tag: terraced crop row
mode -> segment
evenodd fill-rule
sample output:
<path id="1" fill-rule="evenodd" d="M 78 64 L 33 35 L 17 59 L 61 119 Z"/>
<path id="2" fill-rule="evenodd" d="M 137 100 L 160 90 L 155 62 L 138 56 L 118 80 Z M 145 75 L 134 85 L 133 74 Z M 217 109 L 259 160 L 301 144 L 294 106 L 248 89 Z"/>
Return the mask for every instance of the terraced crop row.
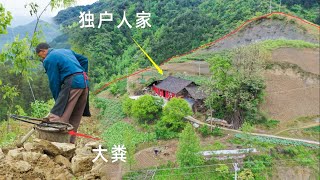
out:
<path id="1" fill-rule="evenodd" d="M 255 136 L 243 134 L 237 134 L 234 136 L 241 139 L 245 139 L 249 138 L 251 140 L 257 140 L 257 141 L 270 143 L 284 145 L 302 146 L 304 146 L 312 148 L 319 148 L 319 146 L 318 145 L 310 144 L 303 142 L 290 140 L 274 138 L 271 137 Z"/>

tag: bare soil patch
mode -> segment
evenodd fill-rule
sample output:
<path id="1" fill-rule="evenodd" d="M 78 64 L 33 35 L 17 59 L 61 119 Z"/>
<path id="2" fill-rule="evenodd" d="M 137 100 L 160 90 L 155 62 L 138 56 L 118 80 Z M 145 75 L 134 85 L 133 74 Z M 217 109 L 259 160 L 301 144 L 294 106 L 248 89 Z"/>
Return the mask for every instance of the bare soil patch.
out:
<path id="1" fill-rule="evenodd" d="M 178 63 L 169 63 L 165 64 L 162 66 L 161 67 L 163 70 L 168 71 L 172 73 L 177 73 L 177 72 L 189 74 L 196 75 L 198 75 L 200 70 L 200 75 L 209 75 L 210 73 L 209 66 L 207 62 L 203 61 L 186 61 L 188 62 Z"/>
<path id="2" fill-rule="evenodd" d="M 319 49 L 305 49 L 285 48 L 280 48 L 278 49 L 273 51 L 272 56 L 272 60 L 274 61 L 283 62 L 287 62 L 298 65 L 299 66 L 305 71 L 320 75 L 320 70 Z"/>
<path id="3" fill-rule="evenodd" d="M 319 79 L 316 78 L 302 77 L 295 73 L 293 69 L 281 70 L 274 69 L 276 70 L 269 70 L 265 72 L 266 85 L 267 85 L 265 102 L 262 106 L 262 108 L 271 118 L 279 120 L 283 123 L 303 116 L 312 116 L 320 114 L 320 104 L 319 100 L 320 98 Z M 319 51 L 312 49 L 281 48 L 272 52 L 272 61 L 288 62 L 296 64 L 304 70 L 304 71 L 319 74 Z"/>

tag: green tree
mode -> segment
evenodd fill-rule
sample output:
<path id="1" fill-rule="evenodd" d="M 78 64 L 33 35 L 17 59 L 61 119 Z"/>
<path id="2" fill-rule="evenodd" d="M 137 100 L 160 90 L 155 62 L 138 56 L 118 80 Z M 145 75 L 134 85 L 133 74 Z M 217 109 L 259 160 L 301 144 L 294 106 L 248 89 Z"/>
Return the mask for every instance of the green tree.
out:
<path id="1" fill-rule="evenodd" d="M 6 31 L 8 24 L 9 26 L 12 19 L 11 13 L 8 11 L 6 11 L 1 2 L 0 4 L 0 34 L 4 34 L 8 31 Z"/>
<path id="2" fill-rule="evenodd" d="M 160 121 L 157 122 L 156 128 L 156 132 L 157 136 L 161 138 L 168 139 L 172 138 L 176 136 L 177 132 L 180 132 L 185 126 L 186 123 L 183 118 L 192 114 L 192 111 L 188 104 L 184 99 L 178 98 L 172 98 L 165 106 L 163 110 L 163 115 Z"/>
<path id="3" fill-rule="evenodd" d="M 232 123 L 234 128 L 238 128 L 241 126 L 245 119 L 251 122 L 257 122 L 263 118 L 259 112 L 259 104 L 263 101 L 265 85 L 262 75 L 262 72 L 264 68 L 264 61 L 268 58 L 267 53 L 259 48 L 259 46 L 253 45 L 253 46 L 237 48 L 232 52 L 234 56 L 230 58 L 225 56 L 216 56 L 211 59 L 211 70 L 213 73 L 211 80 L 208 85 L 210 94 L 206 101 L 208 107 L 215 109 L 216 115 L 227 120 L 230 123 Z"/>
<path id="4" fill-rule="evenodd" d="M 184 99 L 178 98 L 172 98 L 165 106 L 163 110 L 163 116 L 166 117 L 167 117 L 175 121 L 182 121 L 184 117 L 192 114 L 192 111 L 188 104 Z M 177 127 L 173 127 L 176 129 L 180 128 L 179 126 Z"/>
<path id="5" fill-rule="evenodd" d="M 161 112 L 162 108 L 163 100 L 159 98 L 154 97 L 150 95 L 146 95 L 142 96 L 133 102 L 132 109 L 132 113 L 131 111 L 132 116 L 136 119 L 141 123 L 149 123 L 153 121 L 158 118 Z"/>
<path id="6" fill-rule="evenodd" d="M 191 124 L 187 124 L 185 128 L 180 135 L 177 153 L 176 155 L 177 159 L 177 161 L 180 167 L 194 166 L 198 166 L 203 164 L 204 163 L 204 159 L 200 153 L 199 155 L 200 147 L 200 140 L 196 133 L 195 132 Z"/>

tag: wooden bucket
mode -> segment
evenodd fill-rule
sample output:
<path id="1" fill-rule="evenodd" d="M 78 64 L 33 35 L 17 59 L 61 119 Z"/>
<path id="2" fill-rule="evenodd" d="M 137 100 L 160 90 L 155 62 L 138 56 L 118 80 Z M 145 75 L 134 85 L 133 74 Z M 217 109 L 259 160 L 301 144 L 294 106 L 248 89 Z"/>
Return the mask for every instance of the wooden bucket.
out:
<path id="1" fill-rule="evenodd" d="M 73 126 L 70 124 L 62 122 L 50 122 L 50 126 L 53 126 L 61 128 L 62 129 L 59 129 L 51 127 L 46 127 L 44 122 L 39 125 L 35 126 L 36 129 L 38 133 L 38 138 L 41 139 L 47 140 L 52 142 L 69 143 L 70 141 L 70 136 L 68 133 L 68 131 L 73 130 Z"/>

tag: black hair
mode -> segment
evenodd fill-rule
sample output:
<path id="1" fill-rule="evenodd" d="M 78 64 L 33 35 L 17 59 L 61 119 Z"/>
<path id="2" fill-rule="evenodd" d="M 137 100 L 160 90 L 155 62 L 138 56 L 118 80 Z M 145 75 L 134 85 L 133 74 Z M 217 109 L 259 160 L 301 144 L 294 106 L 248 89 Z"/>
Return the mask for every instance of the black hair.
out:
<path id="1" fill-rule="evenodd" d="M 41 50 L 45 49 L 49 49 L 50 47 L 50 45 L 46 43 L 41 43 L 37 45 L 36 50 L 37 55 Z"/>

